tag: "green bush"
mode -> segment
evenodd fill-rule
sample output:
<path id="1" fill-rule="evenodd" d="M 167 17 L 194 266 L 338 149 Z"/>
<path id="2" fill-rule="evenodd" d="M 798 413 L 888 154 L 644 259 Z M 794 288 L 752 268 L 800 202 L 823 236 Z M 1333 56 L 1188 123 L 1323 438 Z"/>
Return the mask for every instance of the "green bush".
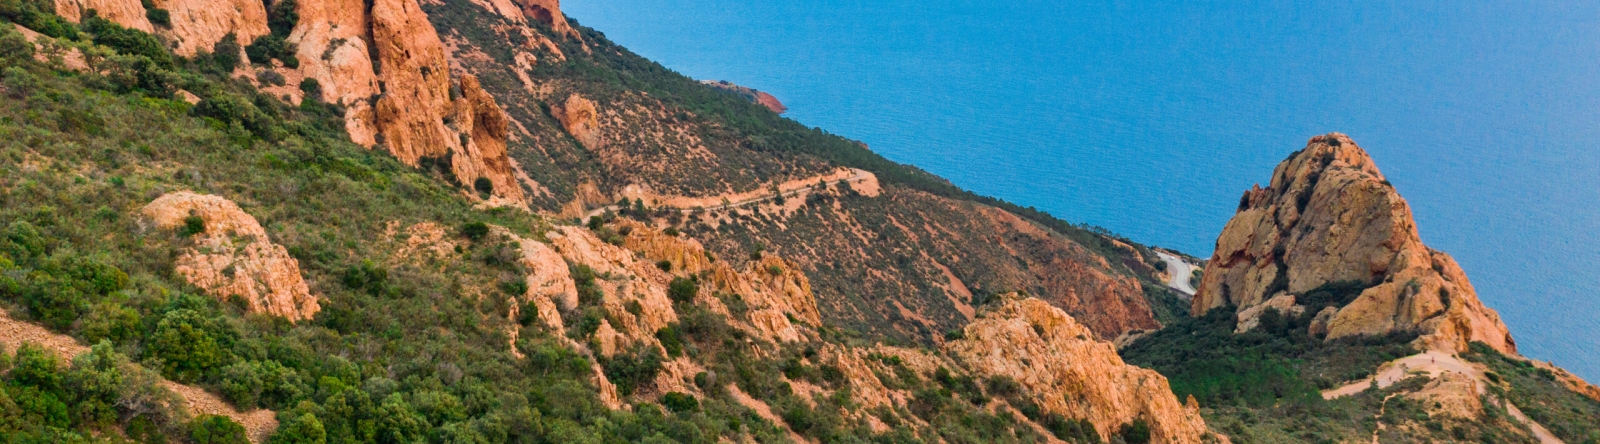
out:
<path id="1" fill-rule="evenodd" d="M 1151 431 L 1148 422 L 1142 419 L 1136 419 L 1130 423 L 1125 424 L 1119 429 L 1118 434 L 1126 444 L 1146 444 L 1150 442 L 1151 438 Z"/>
<path id="2" fill-rule="evenodd" d="M 462 235 L 473 241 L 478 241 L 483 239 L 489 232 L 489 228 L 487 224 L 483 222 L 471 222 L 463 225 L 460 231 L 461 231 Z"/>
<path id="3" fill-rule="evenodd" d="M 157 324 L 146 343 L 147 356 L 161 359 L 161 373 L 171 379 L 182 382 L 194 382 L 232 363 L 235 358 L 231 351 L 237 336 L 230 326 L 213 315 L 207 315 L 191 309 L 178 309 L 167 313 Z"/>
<path id="4" fill-rule="evenodd" d="M 677 413 L 692 412 L 699 409 L 699 402 L 694 396 L 679 392 L 670 392 L 662 396 L 662 404 L 671 411 Z"/>
<path id="5" fill-rule="evenodd" d="M 242 61 L 239 56 L 242 49 L 237 40 L 237 34 L 230 32 L 213 45 L 211 57 L 211 61 L 214 68 L 223 75 L 227 75 L 236 69 Z"/>
<path id="6" fill-rule="evenodd" d="M 604 373 L 611 382 L 616 385 L 619 393 L 623 396 L 630 396 L 638 389 L 653 383 L 656 375 L 662 368 L 662 358 L 659 352 L 653 347 L 641 347 L 618 353 L 607 359 L 602 359 L 602 365 Z"/>
<path id="7" fill-rule="evenodd" d="M 697 282 L 691 278 L 679 277 L 675 277 L 669 282 L 668 293 L 669 298 L 675 302 L 682 303 L 692 303 L 699 290 Z"/>
<path id="8" fill-rule="evenodd" d="M 254 64 L 266 65 L 273 59 L 281 60 L 285 67 L 298 68 L 298 60 L 295 55 L 296 48 L 294 44 L 287 42 L 284 37 L 274 34 L 268 34 L 257 38 L 244 49 L 250 62 Z"/>
<path id="9" fill-rule="evenodd" d="M 676 358 L 684 354 L 684 347 L 681 329 L 679 323 L 673 322 L 655 332 L 656 337 L 666 351 L 669 358 Z"/>
<path id="10" fill-rule="evenodd" d="M 244 428 L 228 417 L 216 415 L 199 415 L 191 425 L 190 437 L 195 444 L 249 444 L 250 442 L 246 436 Z"/>
<path id="11" fill-rule="evenodd" d="M 173 57 L 155 36 L 138 30 L 125 28 L 120 25 L 98 16 L 92 16 L 83 19 L 83 29 L 92 34 L 94 43 L 111 48 L 122 54 L 141 56 L 147 58 L 161 68 L 169 69 L 173 67 Z"/>

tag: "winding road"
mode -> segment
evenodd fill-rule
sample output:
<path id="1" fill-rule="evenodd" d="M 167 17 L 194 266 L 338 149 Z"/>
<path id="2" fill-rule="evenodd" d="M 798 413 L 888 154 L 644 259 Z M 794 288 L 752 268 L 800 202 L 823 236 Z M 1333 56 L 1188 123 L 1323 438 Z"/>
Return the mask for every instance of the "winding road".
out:
<path id="1" fill-rule="evenodd" d="M 871 192 L 862 194 L 876 195 L 877 180 L 874 174 L 868 171 L 852 168 L 850 176 L 841 179 L 823 180 L 823 176 L 788 182 L 796 186 L 780 187 L 778 191 L 765 193 L 752 196 L 747 193 L 714 196 L 694 199 L 698 200 L 723 201 L 719 204 L 686 206 L 666 204 L 662 207 L 688 213 L 699 210 L 713 211 L 746 206 L 772 200 L 779 196 L 793 197 L 821 188 L 831 187 L 840 183 L 860 184 L 871 181 Z M 590 210 L 582 220 L 603 214 L 608 211 L 616 211 L 621 208 L 617 205 L 613 204 Z"/>
<path id="2" fill-rule="evenodd" d="M 1197 267 L 1177 256 L 1160 250 L 1155 250 L 1157 254 L 1167 265 L 1167 271 L 1170 275 L 1166 286 L 1170 287 L 1191 297 L 1197 293 L 1191 282 L 1192 273 Z"/>

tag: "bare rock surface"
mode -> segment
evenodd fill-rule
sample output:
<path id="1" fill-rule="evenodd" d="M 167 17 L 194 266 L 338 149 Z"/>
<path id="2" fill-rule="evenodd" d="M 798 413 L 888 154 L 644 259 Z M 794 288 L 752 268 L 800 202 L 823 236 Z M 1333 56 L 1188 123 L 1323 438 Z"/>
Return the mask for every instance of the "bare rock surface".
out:
<path id="1" fill-rule="evenodd" d="M 552 107 L 552 112 L 566 131 L 585 146 L 591 149 L 598 148 L 602 145 L 603 141 L 599 132 L 598 108 L 596 103 L 574 93 L 562 104 Z"/>
<path id="2" fill-rule="evenodd" d="M 966 327 L 964 339 L 945 343 L 945 349 L 977 374 L 1009 376 L 1022 385 L 1043 410 L 1070 418 L 1086 418 L 1102 436 L 1111 436 L 1125 424 L 1141 418 L 1150 424 L 1152 443 L 1199 443 L 1208 430 L 1196 407 L 1180 404 L 1164 377 L 1154 371 L 1125 364 L 1110 343 L 1096 339 L 1095 333 L 1049 303 L 1035 298 L 1019 299 L 1011 296 L 1006 300 L 980 314 L 978 319 Z"/>
<path id="3" fill-rule="evenodd" d="M 1301 295 L 1328 284 L 1353 282 L 1369 286 L 1326 322 L 1327 338 L 1382 334 L 1394 331 L 1416 331 L 1422 334 L 1416 345 L 1426 349 L 1464 351 L 1470 341 L 1482 341 L 1503 352 L 1515 354 L 1515 344 L 1496 312 L 1484 306 L 1459 266 L 1448 255 L 1428 248 L 1421 240 L 1409 207 L 1378 169 L 1370 156 L 1345 135 L 1335 133 L 1313 138 L 1304 149 L 1291 156 L 1277 167 L 1269 187 L 1251 189 L 1241 199 L 1238 212 L 1223 230 L 1191 308 L 1196 316 L 1218 307 L 1233 306 L 1242 313 L 1281 294 Z"/>
<path id="4" fill-rule="evenodd" d="M 171 37 L 175 43 L 174 52 L 182 56 L 191 57 L 202 51 L 211 52 L 215 44 L 221 41 L 230 33 L 234 34 L 241 46 L 248 45 L 257 38 L 268 34 L 267 15 L 263 1 L 254 0 L 153 0 L 152 4 L 157 8 L 168 10 L 172 27 L 160 30 L 162 34 Z"/>
<path id="5" fill-rule="evenodd" d="M 164 195 L 144 207 L 141 212 L 145 222 L 160 230 L 193 229 L 190 222 L 198 220 L 203 231 L 192 234 L 193 244 L 183 250 L 174 267 L 177 273 L 212 296 L 224 301 L 236 297 L 241 298 L 249 312 L 270 314 L 294 321 L 311 319 L 320 309 L 317 297 L 311 294 L 301 274 L 298 262 L 280 245 L 272 243 L 256 219 L 228 200 L 221 197 L 182 191 Z"/>

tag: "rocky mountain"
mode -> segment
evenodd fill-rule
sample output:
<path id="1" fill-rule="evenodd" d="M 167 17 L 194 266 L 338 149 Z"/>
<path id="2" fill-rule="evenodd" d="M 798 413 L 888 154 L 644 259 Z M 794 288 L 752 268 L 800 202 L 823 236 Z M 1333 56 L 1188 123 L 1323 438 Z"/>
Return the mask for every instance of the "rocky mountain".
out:
<path id="1" fill-rule="evenodd" d="M 1196 317 L 1218 307 L 1235 306 L 1244 325 L 1263 311 L 1257 307 L 1273 307 L 1285 313 L 1314 313 L 1312 331 L 1329 339 L 1404 331 L 1418 331 L 1417 348 L 1452 352 L 1466 351 L 1470 342 L 1482 342 L 1503 353 L 1516 354 L 1515 342 L 1495 311 L 1482 305 L 1465 274 L 1450 256 L 1423 245 L 1409 207 L 1380 172 L 1368 154 L 1346 136 L 1335 133 L 1315 138 L 1275 168 L 1270 187 L 1250 189 L 1241 199 L 1238 213 L 1224 228 L 1191 309 Z M 1317 289 L 1340 288 L 1329 297 Z"/>
<path id="2" fill-rule="evenodd" d="M 1580 442 L 1593 388 L 1564 372 L 1521 359 L 1494 313 L 1480 304 L 1454 262 L 1420 244 L 1407 208 L 1361 150 L 1342 136 L 1322 136 L 1278 170 L 1271 188 L 1250 193 L 1224 235 L 1192 305 L 1162 286 L 1165 264 L 1151 249 L 1107 232 L 959 189 L 940 178 L 877 156 L 860 144 L 783 118 L 762 103 L 673 73 L 564 16 L 555 0 L 198 1 L 0 0 L 0 94 L 0 302 L 7 328 L 34 336 L 0 355 L 0 433 L 29 443 L 127 439 L 142 442 L 1238 442 L 1364 438 L 1381 432 L 1414 440 L 1528 439 L 1524 424 L 1544 424 L 1554 436 Z M 1388 382 L 1384 376 L 1425 349 L 1472 362 L 1472 376 Z M 1421 420 L 1390 397 L 1450 403 L 1455 419 Z M 1372 377 L 1380 389 L 1327 399 L 1313 395 Z M 1381 418 L 1328 423 L 1318 413 Z M 1520 405 L 1532 420 L 1506 419 Z M 1411 416 L 1383 421 L 1385 410 Z"/>

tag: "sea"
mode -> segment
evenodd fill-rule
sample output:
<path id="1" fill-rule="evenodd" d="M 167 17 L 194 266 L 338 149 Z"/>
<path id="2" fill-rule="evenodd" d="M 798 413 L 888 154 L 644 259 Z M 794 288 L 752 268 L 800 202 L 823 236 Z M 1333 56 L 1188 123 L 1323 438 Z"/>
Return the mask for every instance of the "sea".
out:
<path id="1" fill-rule="evenodd" d="M 568 16 L 640 54 L 695 79 L 727 80 L 774 94 L 789 107 L 788 118 L 863 142 L 890 159 L 924 168 L 970 190 L 1045 210 L 1067 221 L 1100 226 L 1140 242 L 1210 258 L 1219 231 L 1234 213 L 1242 191 L 1269 181 L 1274 166 L 1317 134 L 1343 131 L 1369 152 L 1412 207 L 1425 243 L 1458 259 L 1486 304 L 1499 311 L 1524 355 L 1564 366 L 1590 381 L 1600 381 L 1600 1 L 1363 0 L 1245 0 L 1222 2 L 1103 0 L 567 0 L 562 6 Z"/>

